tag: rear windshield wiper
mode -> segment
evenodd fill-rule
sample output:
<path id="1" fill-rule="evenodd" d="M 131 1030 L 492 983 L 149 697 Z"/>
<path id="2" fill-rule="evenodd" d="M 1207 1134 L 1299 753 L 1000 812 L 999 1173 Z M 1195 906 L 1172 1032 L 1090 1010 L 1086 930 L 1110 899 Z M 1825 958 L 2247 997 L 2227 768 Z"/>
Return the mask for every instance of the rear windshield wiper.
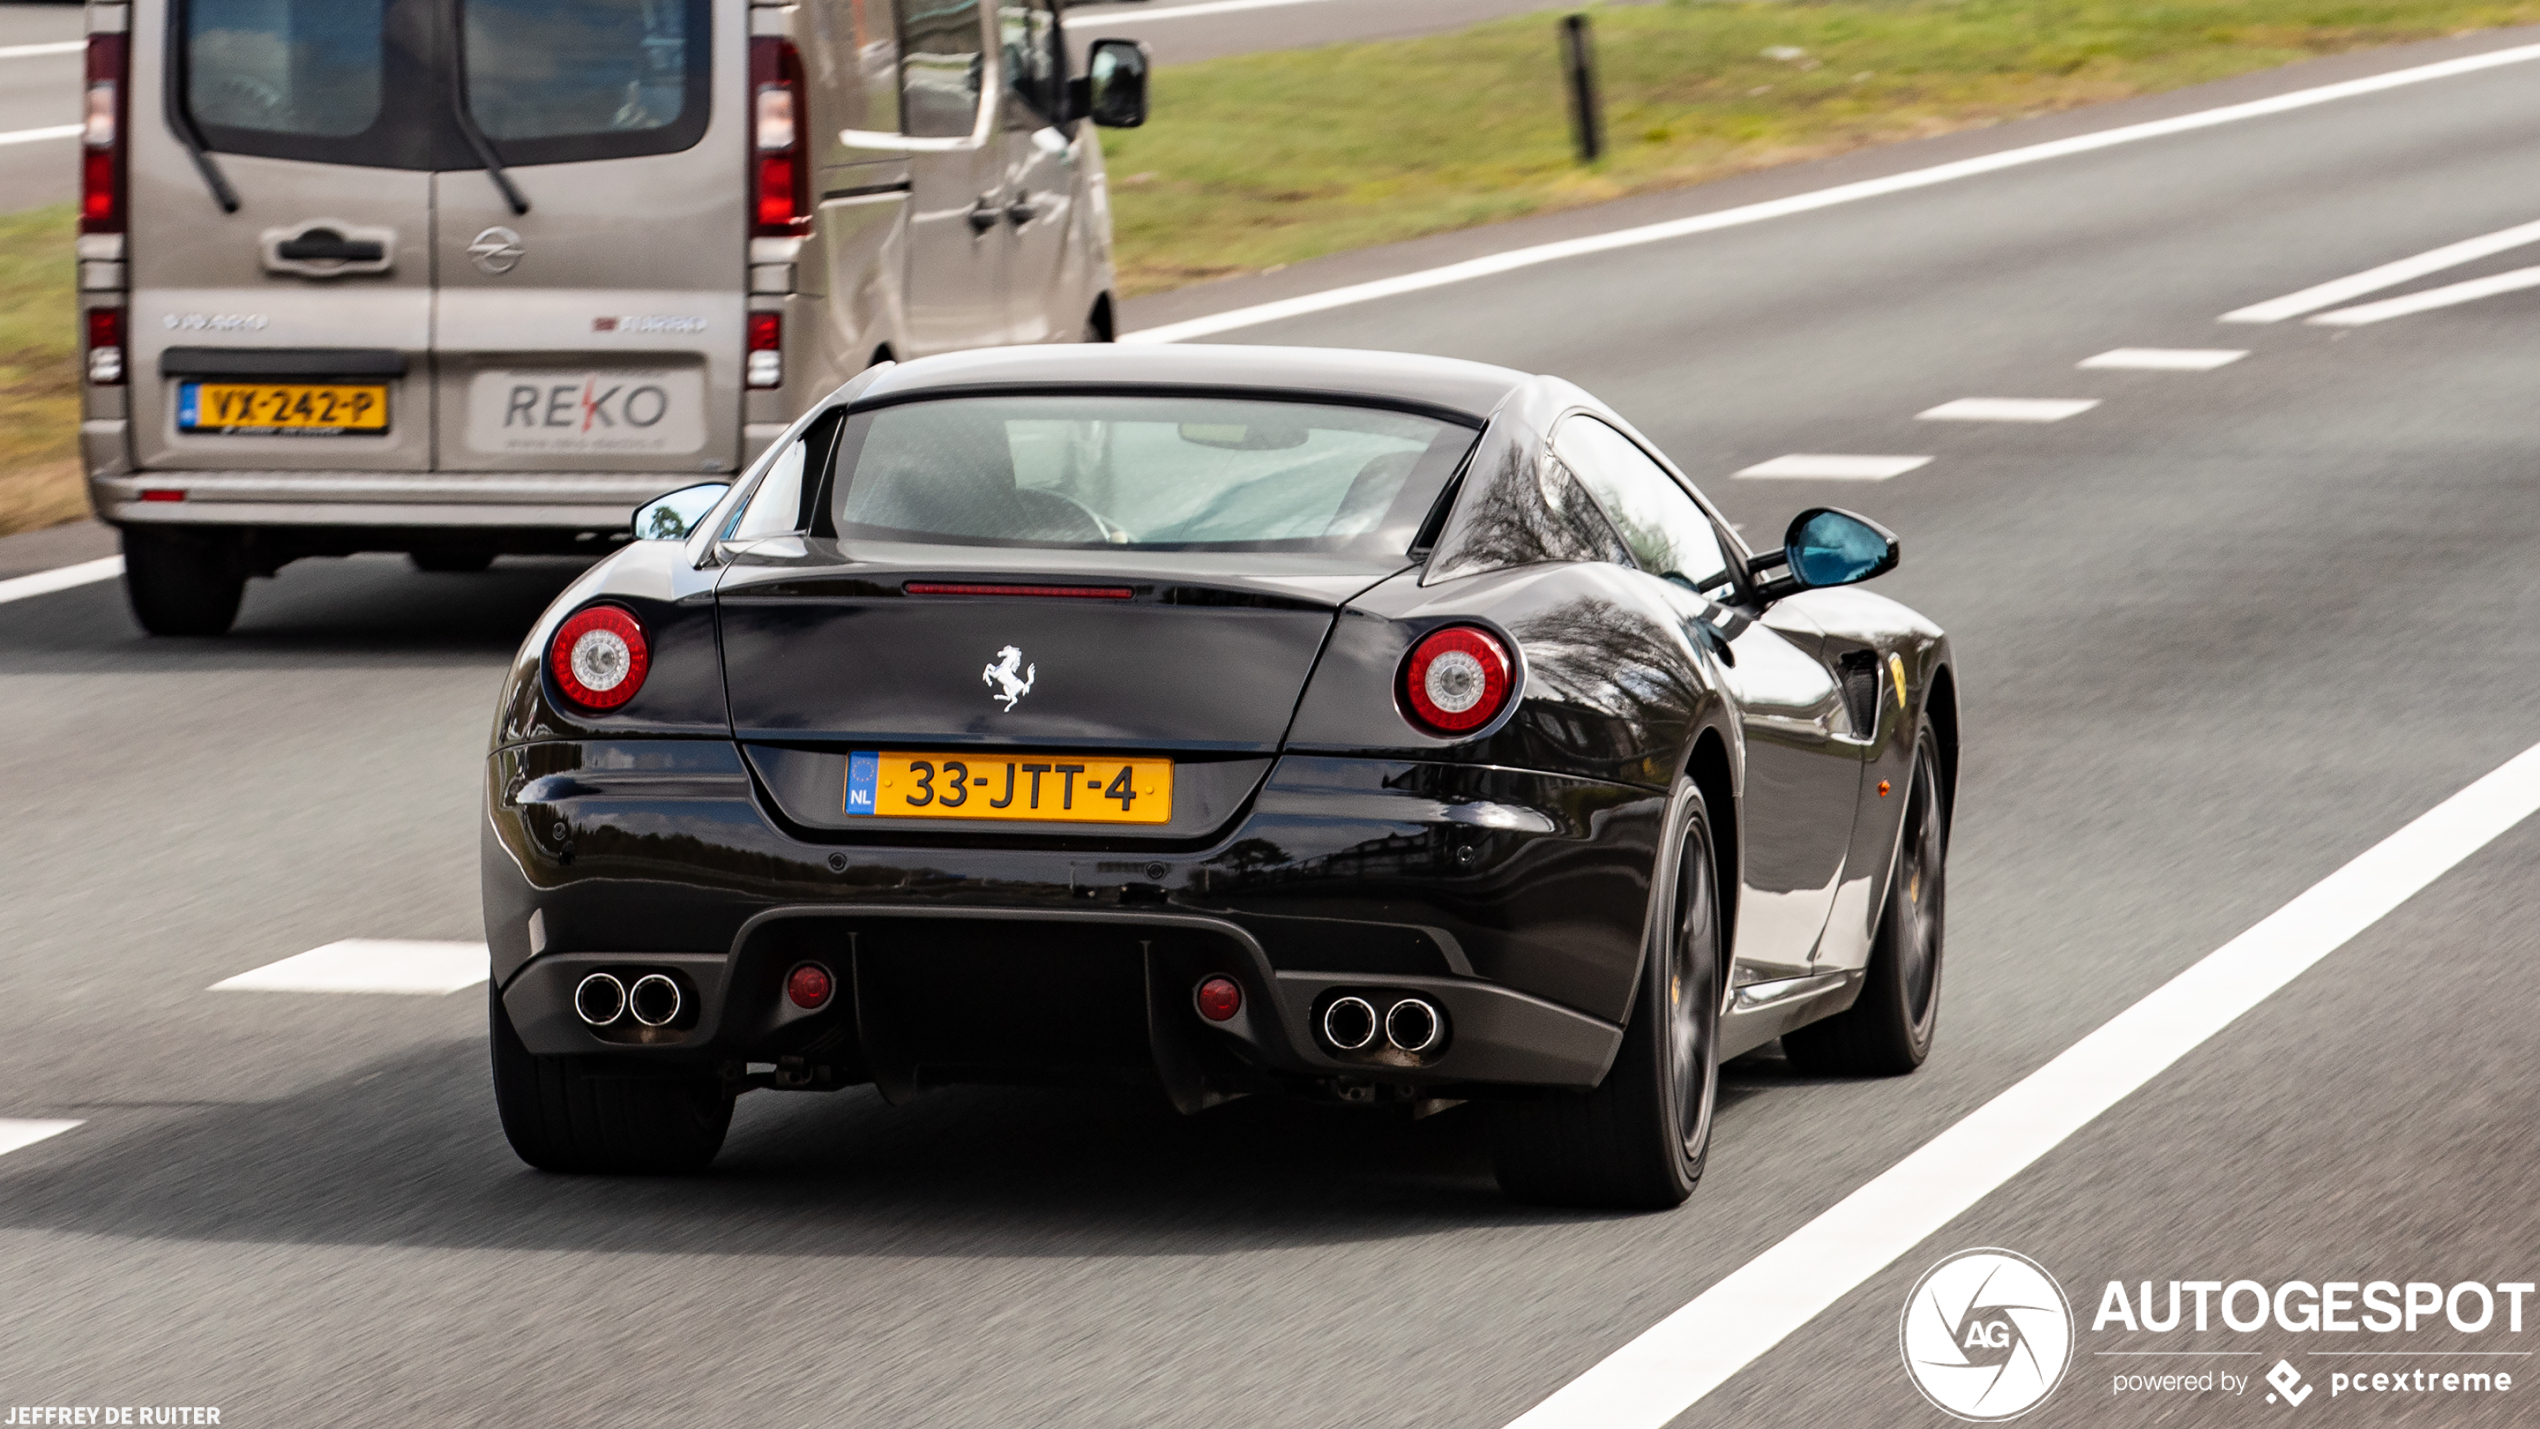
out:
<path id="1" fill-rule="evenodd" d="M 190 114 L 181 105 L 171 104 L 170 111 L 174 130 L 215 199 L 225 213 L 237 213 L 242 202 L 212 157 Z"/>
<path id="2" fill-rule="evenodd" d="M 515 216 L 526 215 L 531 209 L 530 202 L 509 177 L 490 140 L 473 119 L 467 103 L 464 51 L 460 49 L 453 56 L 451 71 L 451 98 L 455 120 L 491 180 L 501 193 Z"/>

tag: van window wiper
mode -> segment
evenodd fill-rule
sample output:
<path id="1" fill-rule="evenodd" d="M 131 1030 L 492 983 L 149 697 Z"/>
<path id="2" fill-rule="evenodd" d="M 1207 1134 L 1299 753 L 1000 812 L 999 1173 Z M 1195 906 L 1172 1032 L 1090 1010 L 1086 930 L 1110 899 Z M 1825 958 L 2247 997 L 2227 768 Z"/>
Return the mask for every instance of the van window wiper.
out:
<path id="1" fill-rule="evenodd" d="M 509 177 L 490 140 L 474 120 L 468 108 L 465 80 L 464 40 L 462 35 L 454 46 L 451 69 L 451 98 L 454 118 L 488 176 L 501 193 L 515 216 L 526 215 L 531 209 L 530 202 Z"/>
<path id="2" fill-rule="evenodd" d="M 172 102 L 169 107 L 172 127 L 217 202 L 225 213 L 236 213 L 241 207 L 240 199 L 208 151 L 208 147 L 182 103 Z"/>

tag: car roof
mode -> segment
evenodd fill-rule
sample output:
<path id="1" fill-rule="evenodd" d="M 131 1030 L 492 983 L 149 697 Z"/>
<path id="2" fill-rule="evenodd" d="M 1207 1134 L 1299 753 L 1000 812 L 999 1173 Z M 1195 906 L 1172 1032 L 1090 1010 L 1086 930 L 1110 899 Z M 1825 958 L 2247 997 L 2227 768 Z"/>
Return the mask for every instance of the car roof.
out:
<path id="1" fill-rule="evenodd" d="M 1058 344 L 977 350 L 916 359 L 882 373 L 853 399 L 858 406 L 934 393 L 986 387 L 1062 385 L 1251 388 L 1283 393 L 1347 395 L 1445 410 L 1485 421 L 1510 391 L 1531 378 L 1524 372 L 1474 362 L 1395 352 L 1218 344 L 1165 345 Z"/>

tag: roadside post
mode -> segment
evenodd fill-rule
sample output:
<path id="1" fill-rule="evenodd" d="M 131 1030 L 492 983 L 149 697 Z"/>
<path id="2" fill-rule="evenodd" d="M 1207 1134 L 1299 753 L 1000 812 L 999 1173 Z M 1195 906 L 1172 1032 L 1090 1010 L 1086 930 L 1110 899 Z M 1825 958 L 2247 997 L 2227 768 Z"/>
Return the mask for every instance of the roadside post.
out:
<path id="1" fill-rule="evenodd" d="M 1569 14 L 1561 20 L 1561 45 L 1575 144 L 1581 163 L 1594 163 L 1603 152 L 1603 125 L 1595 72 L 1592 33 L 1587 14 Z"/>

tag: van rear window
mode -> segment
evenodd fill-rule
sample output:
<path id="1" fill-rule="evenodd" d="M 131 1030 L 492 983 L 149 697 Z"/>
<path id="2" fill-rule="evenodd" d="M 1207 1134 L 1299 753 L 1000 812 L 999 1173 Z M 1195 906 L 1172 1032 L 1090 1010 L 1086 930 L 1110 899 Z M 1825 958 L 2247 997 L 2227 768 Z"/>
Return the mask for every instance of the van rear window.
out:
<path id="1" fill-rule="evenodd" d="M 547 162 L 658 152 L 695 142 L 705 120 L 709 10 L 703 0 L 464 0 L 466 88 L 470 113 L 508 161 Z M 662 140 L 689 128 L 684 144 Z"/>
<path id="2" fill-rule="evenodd" d="M 186 10 L 185 94 L 190 112 L 204 126 L 274 135 L 344 138 L 364 133 L 378 121 L 383 104 L 383 0 L 193 0 Z"/>

